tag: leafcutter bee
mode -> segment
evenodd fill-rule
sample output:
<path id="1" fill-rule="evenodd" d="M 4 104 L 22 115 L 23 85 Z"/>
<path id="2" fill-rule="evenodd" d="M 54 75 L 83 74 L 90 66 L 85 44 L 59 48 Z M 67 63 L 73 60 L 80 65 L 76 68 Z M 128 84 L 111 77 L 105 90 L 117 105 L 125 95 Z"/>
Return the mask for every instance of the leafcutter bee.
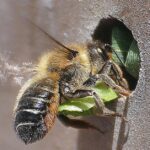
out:
<path id="1" fill-rule="evenodd" d="M 127 96 L 130 94 L 127 83 L 123 76 L 122 72 L 119 66 L 112 61 L 110 56 L 107 51 L 108 45 L 103 44 L 98 41 L 93 41 L 86 44 L 73 44 L 69 46 L 66 46 L 56 40 L 46 32 L 39 27 L 35 25 L 38 28 L 43 32 L 51 39 L 57 43 L 61 47 L 58 49 L 52 50 L 48 53 L 44 54 L 41 58 L 35 69 L 37 73 L 30 79 L 29 79 L 21 89 L 17 97 L 17 101 L 14 110 L 14 127 L 17 134 L 26 144 L 31 143 L 43 138 L 46 134 L 52 127 L 57 116 L 62 120 L 68 125 L 75 127 L 84 128 L 94 128 L 102 132 L 94 126 L 89 123 L 85 122 L 81 120 L 74 119 L 58 114 L 58 107 L 60 103 L 62 98 L 66 99 L 86 97 L 87 96 L 92 96 L 95 102 L 95 106 L 101 114 L 105 114 L 110 115 L 119 116 L 119 114 L 108 110 L 105 106 L 101 98 L 97 94 L 96 92 L 91 89 L 98 81 L 102 81 L 112 88 L 120 94 Z"/>

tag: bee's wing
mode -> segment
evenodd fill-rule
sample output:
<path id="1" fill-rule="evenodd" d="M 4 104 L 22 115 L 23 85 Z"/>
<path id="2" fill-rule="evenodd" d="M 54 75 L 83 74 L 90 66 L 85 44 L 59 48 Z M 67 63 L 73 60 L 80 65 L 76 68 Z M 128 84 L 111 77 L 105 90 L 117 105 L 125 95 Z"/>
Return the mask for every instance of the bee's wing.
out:
<path id="1" fill-rule="evenodd" d="M 70 60 L 74 58 L 74 56 L 75 58 L 78 53 L 79 52 L 66 46 L 57 40 L 55 38 L 42 28 L 33 22 L 26 18 L 28 22 L 32 24 L 34 26 L 49 38 L 49 40 L 50 40 L 56 43 L 56 45 L 64 49 L 60 49 L 63 51 L 61 52 L 67 53 L 69 57 L 68 56 L 69 60 Z"/>

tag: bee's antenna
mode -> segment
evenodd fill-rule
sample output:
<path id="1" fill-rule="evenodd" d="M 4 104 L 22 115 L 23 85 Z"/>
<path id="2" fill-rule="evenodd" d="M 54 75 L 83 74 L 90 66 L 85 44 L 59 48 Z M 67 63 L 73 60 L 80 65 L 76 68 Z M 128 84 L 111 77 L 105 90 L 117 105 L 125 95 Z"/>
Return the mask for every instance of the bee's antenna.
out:
<path id="1" fill-rule="evenodd" d="M 118 55 L 116 51 L 115 51 L 111 45 L 107 44 L 105 44 L 105 48 L 106 47 L 110 48 L 113 53 L 114 51 L 114 55 L 115 54 L 117 58 L 120 62 L 122 65 L 123 66 L 125 67 L 125 65 Z"/>
<path id="2" fill-rule="evenodd" d="M 116 51 L 112 48 L 112 50 L 122 65 L 123 66 L 125 67 L 125 65 L 118 55 Z"/>
<path id="3" fill-rule="evenodd" d="M 39 26 L 34 23 L 28 19 L 27 18 L 28 21 L 42 32 L 49 38 L 59 45 L 67 50 L 72 54 L 71 59 L 72 57 L 76 57 L 76 56 L 78 52 L 75 50 L 71 49 L 67 47 L 57 40 L 47 32 L 44 30 Z"/>

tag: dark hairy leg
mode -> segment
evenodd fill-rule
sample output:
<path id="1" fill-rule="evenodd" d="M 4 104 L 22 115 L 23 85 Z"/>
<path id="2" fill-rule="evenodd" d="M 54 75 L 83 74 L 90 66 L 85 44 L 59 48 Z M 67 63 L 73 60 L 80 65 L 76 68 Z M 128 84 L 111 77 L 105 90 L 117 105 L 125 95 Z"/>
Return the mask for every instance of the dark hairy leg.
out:
<path id="1" fill-rule="evenodd" d="M 92 76 L 83 84 L 86 86 L 92 86 L 90 85 L 94 86 L 95 85 L 97 81 L 101 81 L 105 83 L 115 90 L 117 92 L 120 94 L 122 94 L 126 96 L 129 96 L 130 95 L 130 91 L 128 90 L 127 89 L 127 85 L 126 81 L 122 78 L 122 76 L 121 72 L 119 68 L 116 64 L 109 60 L 108 60 L 98 74 Z M 110 71 L 111 71 L 112 67 L 115 68 L 114 70 L 117 75 L 115 76 L 117 76 L 117 80 L 123 85 L 125 86 L 123 87 L 117 84 L 116 83 L 109 75 Z"/>
<path id="2" fill-rule="evenodd" d="M 92 96 L 95 102 L 97 108 L 102 114 L 103 112 L 103 110 L 105 106 L 103 102 L 99 96 L 98 97 L 97 93 L 92 90 L 78 90 L 73 93 L 68 91 L 66 92 L 65 93 L 65 97 L 70 98 L 81 98 L 89 96 Z"/>
<path id="3" fill-rule="evenodd" d="M 97 93 L 92 90 L 79 90 L 75 91 L 74 93 L 72 93 L 68 91 L 65 93 L 65 97 L 66 96 L 70 98 L 81 98 L 89 96 L 93 96 L 94 101 L 95 101 L 96 106 L 97 110 L 96 108 L 96 114 L 94 115 L 101 116 L 107 116 L 120 117 L 125 120 L 125 119 L 122 114 L 117 113 L 106 108 L 103 102 L 99 96 L 98 97 Z"/>

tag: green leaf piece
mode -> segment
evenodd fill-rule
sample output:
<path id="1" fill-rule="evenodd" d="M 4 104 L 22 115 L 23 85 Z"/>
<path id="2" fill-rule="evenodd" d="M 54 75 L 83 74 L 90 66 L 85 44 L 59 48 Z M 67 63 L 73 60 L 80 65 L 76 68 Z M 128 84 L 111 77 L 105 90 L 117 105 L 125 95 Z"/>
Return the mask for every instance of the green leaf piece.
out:
<path id="1" fill-rule="evenodd" d="M 92 115 L 93 113 L 92 107 L 93 109 L 95 105 L 95 104 L 92 97 L 86 97 L 84 98 L 76 99 L 68 101 L 65 103 L 61 105 L 60 105 L 58 110 L 60 114 L 75 116 L 79 116 Z"/>
<path id="2" fill-rule="evenodd" d="M 140 66 L 140 61 L 139 50 L 137 44 L 137 43 L 134 39 L 131 32 L 127 29 L 122 27 L 114 27 L 112 31 L 112 47 L 117 54 L 119 58 L 119 60 L 117 57 L 115 53 L 113 51 L 113 59 L 115 62 L 121 66 L 124 65 L 124 66 L 130 75 L 137 79 L 138 79 L 139 72 Z M 123 64 L 119 61 L 121 60 L 123 63 Z"/>
<path id="3" fill-rule="evenodd" d="M 93 86 L 93 90 L 96 91 L 96 92 L 103 101 L 104 103 L 107 102 L 111 101 L 117 98 L 118 96 L 113 90 L 104 83 L 102 82 L 98 82 L 94 88 Z"/>
<path id="4" fill-rule="evenodd" d="M 125 64 L 127 70 L 130 74 L 131 75 L 135 78 L 138 79 L 139 71 L 140 67 L 140 63 L 139 50 L 137 44 L 138 43 L 134 40 L 133 40 L 128 52 L 128 53 Z"/>
<path id="5" fill-rule="evenodd" d="M 93 115 L 95 111 L 95 104 L 94 100 L 92 96 L 88 96 L 84 98 L 78 98 L 69 100 L 66 102 L 60 105 L 58 111 L 61 114 L 75 116 L 82 116 L 89 115 Z M 93 86 L 93 89 L 99 96 L 100 97 L 102 98 L 103 102 L 108 102 L 113 100 L 117 98 L 118 96 L 112 89 L 105 84 L 101 82 L 99 82 L 99 84 L 98 82 L 94 88 Z"/>
<path id="6" fill-rule="evenodd" d="M 125 63 L 127 54 L 133 39 L 132 36 L 132 34 L 128 31 L 129 30 L 123 27 L 114 27 L 112 31 L 112 47 L 116 52 L 123 63 Z M 113 58 L 115 61 L 116 62 L 120 65 L 122 65 L 118 59 L 115 54 L 113 54 Z"/>

